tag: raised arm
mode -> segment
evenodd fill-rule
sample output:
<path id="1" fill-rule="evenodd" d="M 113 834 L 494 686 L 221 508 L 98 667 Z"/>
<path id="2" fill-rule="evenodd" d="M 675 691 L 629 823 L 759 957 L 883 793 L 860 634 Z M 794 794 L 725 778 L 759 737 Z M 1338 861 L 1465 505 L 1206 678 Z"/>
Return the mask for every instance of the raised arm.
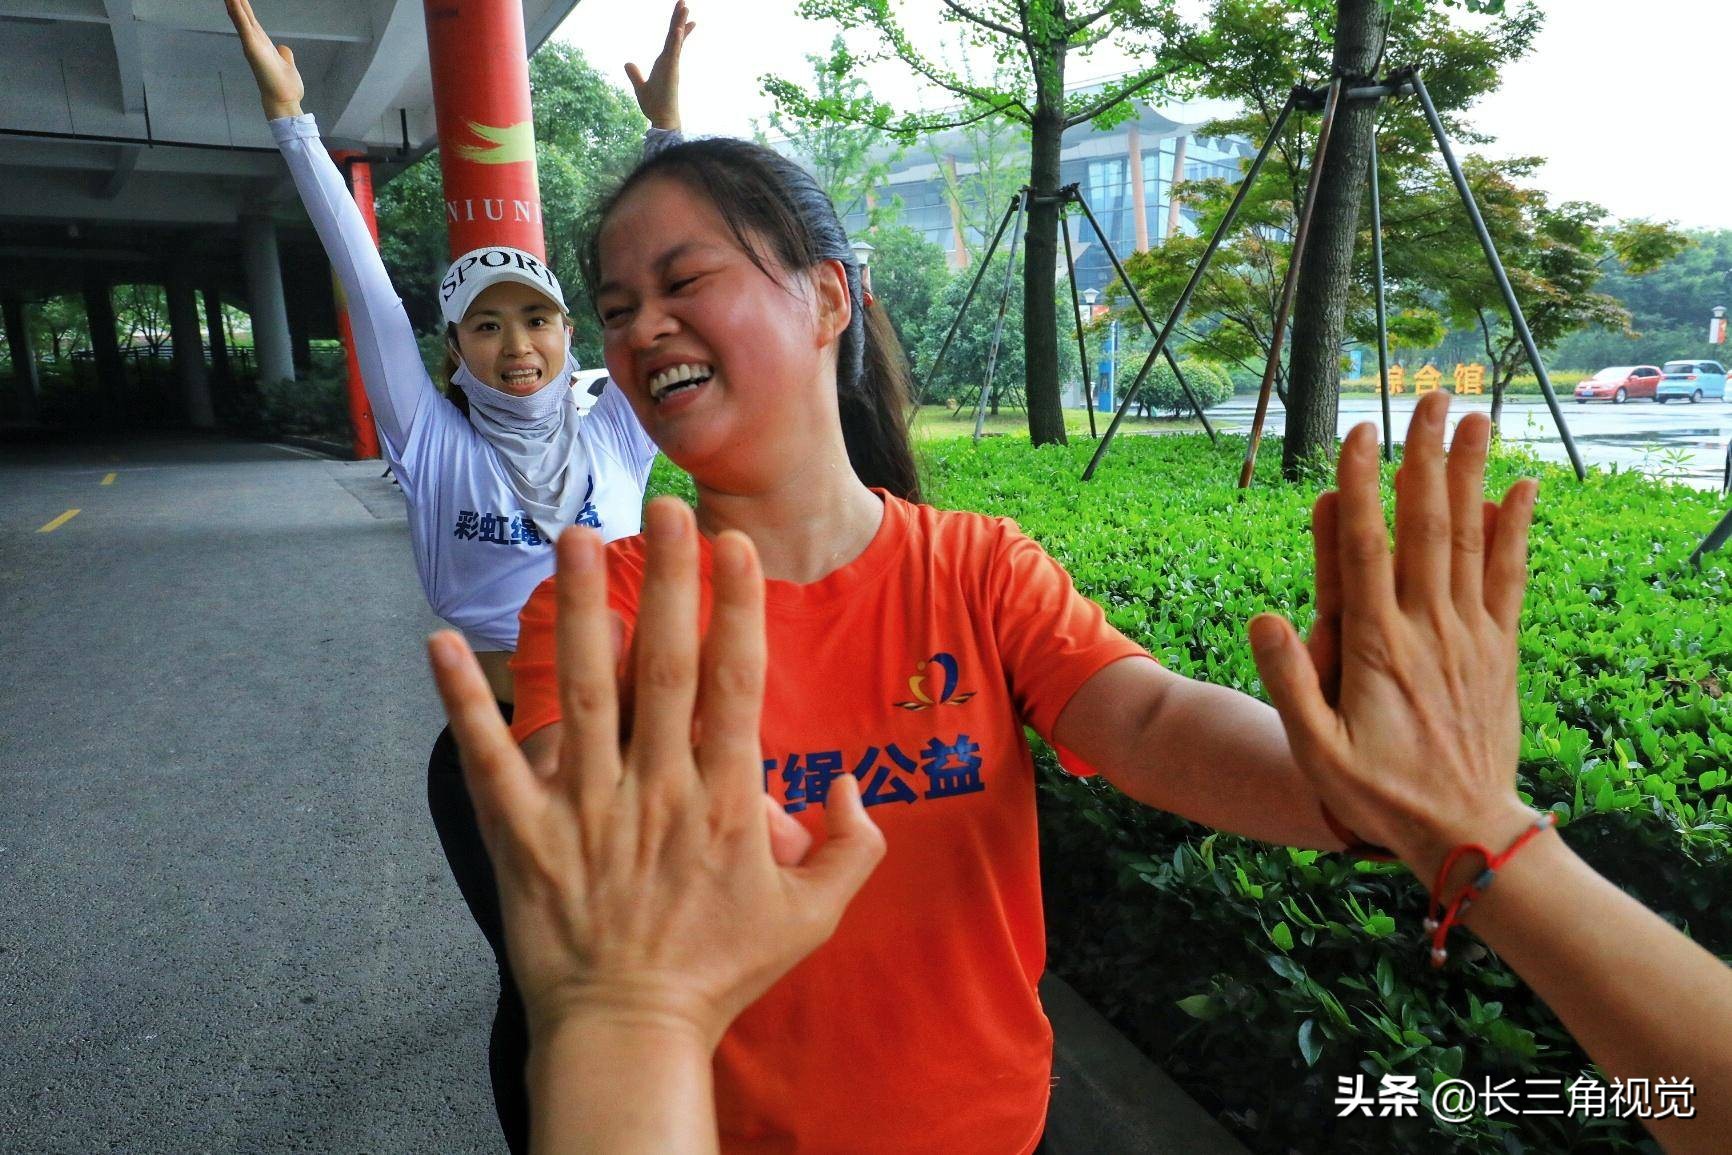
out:
<path id="1" fill-rule="evenodd" d="M 390 280 L 372 237 L 341 174 L 321 144 L 313 118 L 301 112 L 304 85 L 289 47 L 274 45 L 257 21 L 247 0 L 226 0 L 228 11 L 258 85 L 261 101 L 277 144 L 289 166 L 299 194 L 342 286 L 365 386 L 375 419 L 395 453 L 401 454 L 420 405 L 436 394 L 420 356 L 412 325 Z"/>
<path id="2" fill-rule="evenodd" d="M 1498 505 L 1483 501 L 1483 470 L 1490 425 L 1481 413 L 1462 419 L 1446 463 L 1442 443 L 1447 394 L 1423 398 L 1412 420 L 1398 488 L 1395 556 L 1391 559 L 1379 496 L 1376 436 L 1370 425 L 1357 427 L 1342 445 L 1338 493 L 1319 500 L 1318 549 L 1334 554 L 1343 586 L 1338 685 L 1332 687 L 1285 619 L 1267 614 L 1251 622 L 1253 651 L 1303 771 L 1331 808 L 1361 839 L 1392 848 L 1448 909 L 1472 882 L 1483 890 L 1461 918 L 1533 987 L 1598 1065 L 1616 1078 L 1691 1078 L 1697 1091 L 1695 1116 L 1641 1119 L 1669 1152 L 1721 1152 L 1732 1129 L 1732 970 L 1588 866 L 1519 799 L 1514 782 L 1521 735 L 1517 693 L 1517 638 L 1536 485 L 1519 481 Z M 1486 882 L 1474 876 L 1523 838 L 1527 841 Z M 1463 845 L 1477 848 L 1439 880 L 1453 853 Z"/>
<path id="3" fill-rule="evenodd" d="M 634 62 L 624 66 L 641 111 L 650 121 L 652 130 L 660 130 L 677 134 L 681 127 L 679 108 L 679 67 L 684 40 L 697 26 L 690 20 L 688 6 L 684 0 L 678 0 L 673 9 L 663 47 L 647 78 Z"/>

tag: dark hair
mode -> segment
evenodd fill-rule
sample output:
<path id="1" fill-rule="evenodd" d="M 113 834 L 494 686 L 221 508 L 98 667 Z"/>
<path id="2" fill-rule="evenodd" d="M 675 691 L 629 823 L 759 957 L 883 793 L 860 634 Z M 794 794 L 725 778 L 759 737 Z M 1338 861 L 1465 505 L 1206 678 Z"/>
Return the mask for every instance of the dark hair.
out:
<path id="1" fill-rule="evenodd" d="M 470 405 L 467 395 L 455 382 L 454 375 L 460 364 L 454 349 L 457 344 L 458 325 L 447 322 L 444 352 L 445 396 L 466 419 L 470 415 Z"/>
<path id="2" fill-rule="evenodd" d="M 907 424 L 912 395 L 906 358 L 884 310 L 865 306 L 861 270 L 830 199 L 797 163 L 764 146 L 731 138 L 709 138 L 676 144 L 644 160 L 589 212 L 578 256 L 582 275 L 592 302 L 600 280 L 599 238 L 602 225 L 627 193 L 650 178 L 669 178 L 707 199 L 722 216 L 740 247 L 761 270 L 779 282 L 779 270 L 801 272 L 829 259 L 840 262 L 845 270 L 853 314 L 838 346 L 837 382 L 841 423 L 850 463 L 862 482 L 908 500 L 920 501 L 918 472 L 909 441 Z"/>

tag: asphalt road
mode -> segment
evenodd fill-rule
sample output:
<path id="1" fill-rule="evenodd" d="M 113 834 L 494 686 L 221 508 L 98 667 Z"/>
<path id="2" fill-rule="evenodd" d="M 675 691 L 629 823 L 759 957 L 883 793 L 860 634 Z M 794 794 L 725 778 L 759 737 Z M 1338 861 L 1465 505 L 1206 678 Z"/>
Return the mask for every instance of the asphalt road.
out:
<path id="1" fill-rule="evenodd" d="M 441 720 L 420 647 L 435 621 L 422 604 L 399 499 L 374 463 L 335 463 L 280 447 L 215 441 L 129 441 L 123 445 L 0 446 L 0 648 L 7 672 L 0 702 L 0 1150 L 8 1152 L 473 1152 L 502 1150 L 485 1075 L 486 1036 L 496 989 L 490 955 L 446 869 L 425 804 L 425 759 Z"/>

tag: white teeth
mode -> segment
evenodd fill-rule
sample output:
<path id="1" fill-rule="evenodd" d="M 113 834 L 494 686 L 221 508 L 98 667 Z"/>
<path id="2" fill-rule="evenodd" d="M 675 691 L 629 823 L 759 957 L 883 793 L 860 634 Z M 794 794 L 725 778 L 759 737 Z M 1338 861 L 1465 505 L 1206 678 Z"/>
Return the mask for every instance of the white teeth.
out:
<path id="1" fill-rule="evenodd" d="M 664 395 L 675 387 L 691 381 L 707 380 L 713 373 L 712 367 L 706 363 L 687 363 L 669 367 L 654 375 L 649 382 L 649 389 L 652 399 L 659 401 Z"/>

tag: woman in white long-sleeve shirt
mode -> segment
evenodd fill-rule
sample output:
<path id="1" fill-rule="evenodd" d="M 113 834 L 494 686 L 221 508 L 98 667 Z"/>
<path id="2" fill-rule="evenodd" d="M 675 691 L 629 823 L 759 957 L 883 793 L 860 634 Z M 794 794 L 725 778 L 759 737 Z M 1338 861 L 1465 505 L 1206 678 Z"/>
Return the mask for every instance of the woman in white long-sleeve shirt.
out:
<path id="1" fill-rule="evenodd" d="M 357 207 L 300 102 L 305 90 L 289 48 L 273 45 L 245 0 L 225 0 L 255 76 L 269 124 L 345 294 L 363 381 L 389 462 L 404 490 L 417 569 L 431 607 L 471 641 L 494 694 L 508 714 L 513 695 L 508 660 L 516 647 L 518 614 L 529 593 L 554 570 L 552 542 L 567 525 L 586 524 L 611 539 L 640 531 L 645 482 L 656 450 L 617 388 L 574 395 L 569 319 L 557 276 L 532 254 L 509 247 L 480 248 L 457 258 L 438 287 L 449 345 L 451 397 L 440 392 L 423 365 L 413 329 Z M 511 1150 L 526 1150 L 528 1113 L 523 1071 L 528 1045 L 522 1005 L 509 969 L 494 877 L 460 770 L 457 748 L 448 727 L 439 737 L 429 763 L 429 804 L 440 839 L 463 896 L 497 956 L 501 991 L 488 1054 L 496 1107 Z M 691 28 L 683 1 L 675 6 L 666 44 L 647 80 L 629 66 L 640 105 L 652 120 L 646 151 L 678 139 L 677 66 L 681 43 Z"/>

